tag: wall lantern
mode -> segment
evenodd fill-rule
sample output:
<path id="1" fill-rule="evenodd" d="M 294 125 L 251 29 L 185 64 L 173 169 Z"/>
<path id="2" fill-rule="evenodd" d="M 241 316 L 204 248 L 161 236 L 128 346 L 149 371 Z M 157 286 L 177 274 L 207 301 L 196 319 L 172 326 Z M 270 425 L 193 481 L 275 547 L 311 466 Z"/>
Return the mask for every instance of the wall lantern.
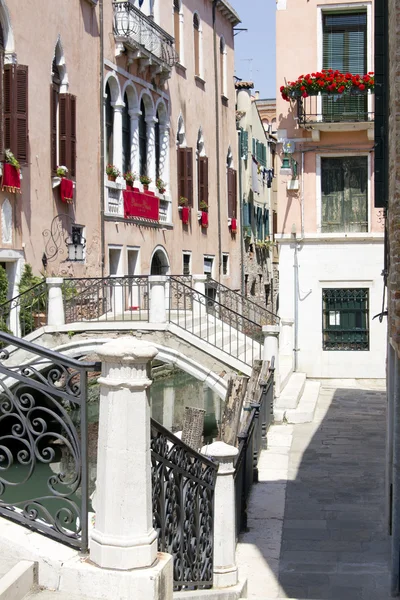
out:
<path id="1" fill-rule="evenodd" d="M 86 241 L 82 234 L 83 227 L 77 225 L 72 225 L 71 234 L 65 241 L 68 251 L 68 260 L 73 261 L 80 261 L 84 260 L 84 250 L 86 245 Z"/>

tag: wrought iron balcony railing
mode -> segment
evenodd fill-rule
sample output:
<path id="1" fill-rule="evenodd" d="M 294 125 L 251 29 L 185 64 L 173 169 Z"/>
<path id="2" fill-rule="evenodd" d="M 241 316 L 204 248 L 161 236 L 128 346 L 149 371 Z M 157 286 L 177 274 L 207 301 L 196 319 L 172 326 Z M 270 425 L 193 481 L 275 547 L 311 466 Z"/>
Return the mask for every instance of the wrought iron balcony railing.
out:
<path id="1" fill-rule="evenodd" d="M 124 45 L 135 52 L 131 55 L 130 60 L 140 60 L 143 67 L 151 66 L 155 66 L 158 73 L 165 78 L 168 78 L 172 68 L 177 60 L 177 56 L 174 46 L 174 38 L 157 25 L 151 18 L 145 15 L 129 1 L 113 1 L 114 19 L 114 34 L 116 42 Z"/>
<path id="2" fill-rule="evenodd" d="M 315 126 L 327 124 L 340 124 L 353 123 L 367 124 L 374 122 L 373 102 L 374 94 L 347 94 L 337 95 L 319 94 L 297 100 L 297 115 L 299 126 Z"/>

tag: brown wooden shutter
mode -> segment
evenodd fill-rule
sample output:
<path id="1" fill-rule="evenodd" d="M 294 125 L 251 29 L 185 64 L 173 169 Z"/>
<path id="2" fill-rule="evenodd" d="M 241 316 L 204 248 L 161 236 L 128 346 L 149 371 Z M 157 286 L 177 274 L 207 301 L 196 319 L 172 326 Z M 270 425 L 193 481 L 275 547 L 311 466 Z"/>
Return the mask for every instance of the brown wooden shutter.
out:
<path id="1" fill-rule="evenodd" d="M 76 97 L 70 94 L 69 99 L 70 125 L 70 156 L 69 161 L 70 175 L 75 177 L 76 173 Z"/>
<path id="2" fill-rule="evenodd" d="M 4 161 L 4 102 L 3 81 L 4 59 L 4 50 L 2 46 L 0 49 L 0 161 Z"/>
<path id="3" fill-rule="evenodd" d="M 178 164 L 178 193 L 179 197 L 186 197 L 185 174 L 185 164 L 186 154 L 184 148 L 178 148 L 177 162 Z"/>
<path id="4" fill-rule="evenodd" d="M 14 153 L 15 149 L 12 146 L 14 141 L 13 126 L 14 101 L 13 94 L 14 65 L 10 64 L 4 66 L 4 79 L 3 77 L 4 91 L 4 149 L 11 149 Z"/>
<path id="5" fill-rule="evenodd" d="M 198 171 L 199 193 L 199 202 L 203 201 L 208 204 L 208 157 L 199 157 L 198 162 Z"/>
<path id="6" fill-rule="evenodd" d="M 236 172 L 234 169 L 228 168 L 228 218 L 236 218 L 236 210 L 237 200 L 236 196 L 237 194 L 236 189 L 237 191 L 236 176 Z"/>
<path id="7" fill-rule="evenodd" d="M 53 84 L 50 89 L 51 93 L 50 104 L 51 128 L 51 169 L 54 175 L 56 172 L 57 166 L 57 117 L 58 95 L 58 90 Z"/>
<path id="8" fill-rule="evenodd" d="M 186 159 L 185 163 L 186 169 L 186 197 L 188 198 L 189 206 L 193 207 L 193 152 L 192 148 L 186 148 Z"/>
<path id="9" fill-rule="evenodd" d="M 16 158 L 23 163 L 28 163 L 28 151 L 29 147 L 28 138 L 28 67 L 23 65 L 17 65 L 15 73 L 15 86 L 16 94 L 15 117 L 16 121 L 15 126 L 15 132 L 16 136 L 14 153 L 16 153 Z"/>
<path id="10" fill-rule="evenodd" d="M 70 142 L 68 133 L 69 129 L 69 124 L 68 95 L 66 94 L 59 94 L 59 165 L 65 166 L 69 168 L 68 162 L 68 158 L 70 154 L 69 142 Z"/>

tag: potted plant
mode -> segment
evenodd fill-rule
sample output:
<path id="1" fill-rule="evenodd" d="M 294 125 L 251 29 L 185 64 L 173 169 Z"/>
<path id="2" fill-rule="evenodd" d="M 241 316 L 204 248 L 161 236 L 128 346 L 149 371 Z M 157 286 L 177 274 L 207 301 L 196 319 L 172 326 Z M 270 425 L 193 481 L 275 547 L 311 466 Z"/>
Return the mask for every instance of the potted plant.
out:
<path id="1" fill-rule="evenodd" d="M 5 161 L 6 163 L 12 165 L 18 172 L 20 169 L 20 165 L 18 161 L 13 154 L 10 149 L 6 149 L 5 152 Z"/>
<path id="2" fill-rule="evenodd" d="M 133 186 L 134 181 L 137 179 L 137 174 L 131 171 L 127 171 L 124 175 L 124 179 L 125 179 L 127 185 Z"/>
<path id="3" fill-rule="evenodd" d="M 141 175 L 140 178 L 140 182 L 142 183 L 143 187 L 144 190 L 147 191 L 150 183 L 152 182 L 152 179 L 147 175 Z"/>
<path id="4" fill-rule="evenodd" d="M 280 87 L 280 92 L 284 100 L 289 101 L 292 99 L 304 98 L 321 93 L 326 94 L 331 94 L 339 96 L 343 94 L 362 94 L 374 89 L 374 73 L 371 71 L 364 75 L 360 74 L 343 73 L 338 70 L 328 69 L 322 69 L 321 71 L 299 76 L 297 80 L 288 82 Z"/>
<path id="5" fill-rule="evenodd" d="M 2 181 L 1 186 L 3 191 L 5 190 L 12 193 L 18 192 L 20 193 L 21 184 L 20 165 L 18 161 L 13 154 L 10 149 L 5 149 L 5 159 L 3 167 Z"/>
<path id="6" fill-rule="evenodd" d="M 68 172 L 68 168 L 66 166 L 60 165 L 58 166 L 57 167 L 56 172 L 57 176 L 62 178 L 66 176 Z"/>
<path id="7" fill-rule="evenodd" d="M 117 177 L 121 176 L 120 175 L 120 171 L 117 168 L 117 167 L 111 164 L 107 164 L 106 168 L 106 172 L 109 181 L 115 181 Z"/>
<path id="8" fill-rule="evenodd" d="M 209 209 L 208 204 L 208 203 L 203 200 L 201 200 L 199 204 L 199 208 L 201 212 L 208 212 Z"/>
<path id="9" fill-rule="evenodd" d="M 179 207 L 183 207 L 185 206 L 187 207 L 189 203 L 187 198 L 182 196 L 181 196 L 178 201 L 178 203 Z"/>
<path id="10" fill-rule="evenodd" d="M 166 190 L 166 184 L 161 178 L 157 178 L 156 182 L 156 186 L 160 194 L 164 194 Z"/>

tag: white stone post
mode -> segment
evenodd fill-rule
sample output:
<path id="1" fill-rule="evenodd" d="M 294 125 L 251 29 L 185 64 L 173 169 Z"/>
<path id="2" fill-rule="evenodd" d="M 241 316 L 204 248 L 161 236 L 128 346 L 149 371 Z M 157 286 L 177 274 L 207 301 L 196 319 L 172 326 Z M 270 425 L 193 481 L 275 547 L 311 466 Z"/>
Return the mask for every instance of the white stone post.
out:
<path id="1" fill-rule="evenodd" d="M 207 275 L 192 275 L 193 284 L 193 288 L 203 296 L 197 300 L 193 301 L 193 314 L 194 318 L 204 318 L 207 312 L 206 308 L 205 287 L 205 283 L 207 279 Z"/>
<path id="2" fill-rule="evenodd" d="M 131 166 L 131 170 L 138 175 L 140 166 L 139 163 L 139 123 L 138 119 L 140 114 L 135 110 L 130 110 L 128 111 L 130 118 L 131 146 L 131 158 L 130 162 Z"/>
<path id="3" fill-rule="evenodd" d="M 281 327 L 280 350 L 280 354 L 287 356 L 293 356 L 294 341 L 293 338 L 293 331 L 294 319 L 285 319 L 281 318 Z"/>
<path id="4" fill-rule="evenodd" d="M 165 379 L 163 390 L 163 426 L 167 428 L 168 430 L 172 430 L 174 422 L 175 395 L 175 389 L 173 383 Z"/>
<path id="5" fill-rule="evenodd" d="M 107 343 L 98 349 L 98 354 L 102 361 L 102 374 L 100 378 L 100 404 L 96 499 L 96 521 L 91 536 L 90 557 L 93 562 L 102 568 L 126 570 L 150 567 L 157 559 L 157 534 L 152 525 L 151 463 L 150 446 L 150 406 L 148 389 L 151 384 L 150 376 L 150 362 L 157 354 L 156 348 L 143 341 L 132 338 L 120 338 Z"/>
<path id="6" fill-rule="evenodd" d="M 111 287 L 112 298 L 111 309 L 114 317 L 123 315 L 125 306 L 124 295 L 124 284 L 116 282 Z M 110 278 L 121 278 L 121 276 L 116 274 L 112 274 L 114 275 L 110 275 Z"/>
<path id="7" fill-rule="evenodd" d="M 215 491 L 214 504 L 214 580 L 213 587 L 218 588 L 224 588 L 235 586 L 238 582 L 238 571 L 235 560 L 236 546 L 236 514 L 235 505 L 234 472 L 233 461 L 238 453 L 238 449 L 219 440 L 202 449 L 203 454 L 213 458 L 219 462 Z"/>
<path id="8" fill-rule="evenodd" d="M 168 124 L 160 124 L 159 130 L 160 134 L 160 163 L 161 161 L 160 170 L 160 176 L 162 180 L 166 183 L 167 193 L 170 193 L 170 163 L 169 148 L 170 128 Z"/>
<path id="9" fill-rule="evenodd" d="M 156 185 L 156 177 L 155 154 L 155 127 L 156 117 L 152 116 L 146 117 L 147 131 L 147 175 L 151 178 L 152 182 L 149 187 L 153 191 L 157 190 Z"/>
<path id="10" fill-rule="evenodd" d="M 124 109 L 124 104 L 117 104 L 112 104 L 114 110 L 113 121 L 113 164 L 122 172 L 123 163 L 122 154 L 122 113 Z"/>
<path id="11" fill-rule="evenodd" d="M 275 382 L 275 396 L 279 398 L 280 392 L 280 383 L 279 360 L 279 339 L 280 327 L 277 325 L 267 325 L 262 328 L 264 336 L 264 340 L 263 359 L 270 362 L 273 356 L 275 360 L 275 374 L 274 378 Z"/>
<path id="12" fill-rule="evenodd" d="M 164 323 L 167 321 L 166 308 L 166 288 L 167 276 L 151 275 L 148 277 L 150 290 L 149 313 L 149 323 Z"/>
<path id="13" fill-rule="evenodd" d="M 48 311 L 47 324 L 54 326 L 64 325 L 65 323 L 64 305 L 62 292 L 63 278 L 57 277 L 51 277 L 46 279 L 46 283 L 48 287 Z"/>

